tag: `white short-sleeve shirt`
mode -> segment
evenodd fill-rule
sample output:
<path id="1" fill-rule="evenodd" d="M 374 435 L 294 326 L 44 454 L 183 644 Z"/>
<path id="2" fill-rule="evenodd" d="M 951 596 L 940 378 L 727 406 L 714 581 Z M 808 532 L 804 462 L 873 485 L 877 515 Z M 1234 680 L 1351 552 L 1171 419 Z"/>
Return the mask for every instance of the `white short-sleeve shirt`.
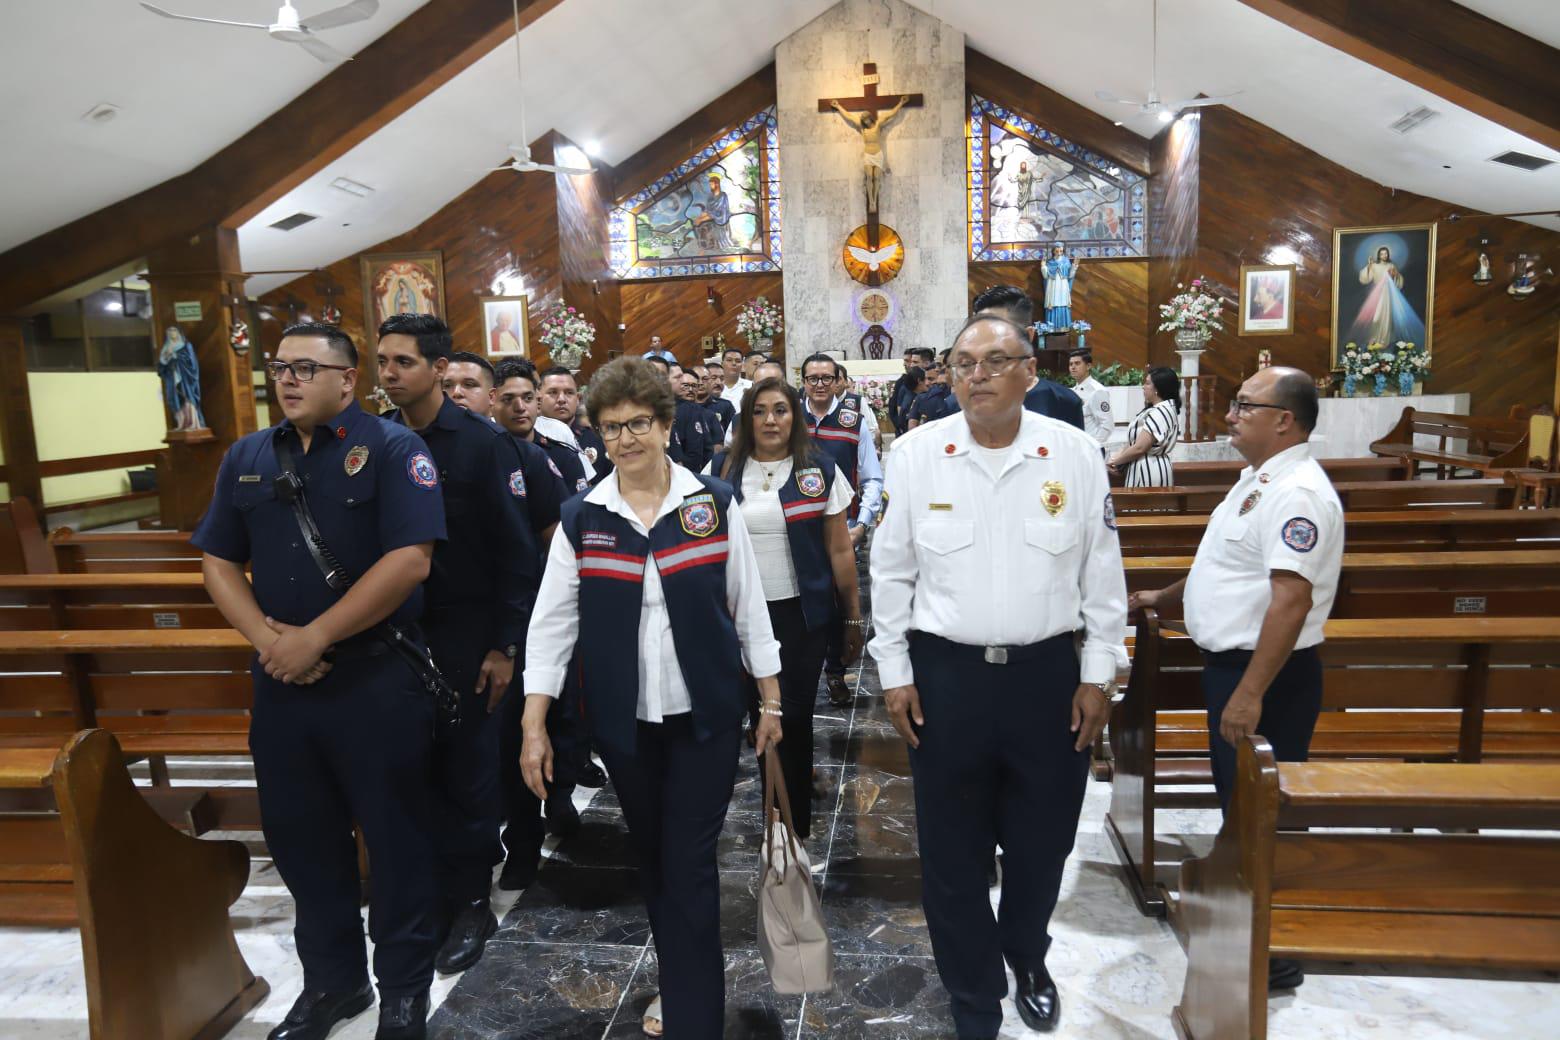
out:
<path id="1" fill-rule="evenodd" d="M 791 479 L 793 470 L 792 460 L 787 458 L 777 463 L 764 463 L 749 459 L 742 474 L 742 510 L 756 558 L 766 601 L 779 601 L 798 597 L 800 593 L 779 491 L 786 481 Z M 845 512 L 854 496 L 854 491 L 847 477 L 837 470 L 825 509 L 825 516 Z M 764 490 L 765 474 L 769 475 L 769 490 Z"/>
<path id="2" fill-rule="evenodd" d="M 1254 649 L 1271 599 L 1271 571 L 1295 572 L 1312 584 L 1312 603 L 1294 648 L 1299 650 L 1323 642 L 1323 627 L 1336 595 L 1344 546 L 1343 506 L 1325 472 L 1311 456 L 1308 444 L 1299 444 L 1272 457 L 1260 468 L 1247 467 L 1234 487 L 1211 516 L 1188 577 L 1183 598 L 1187 631 L 1200 648 L 1213 652 Z"/>

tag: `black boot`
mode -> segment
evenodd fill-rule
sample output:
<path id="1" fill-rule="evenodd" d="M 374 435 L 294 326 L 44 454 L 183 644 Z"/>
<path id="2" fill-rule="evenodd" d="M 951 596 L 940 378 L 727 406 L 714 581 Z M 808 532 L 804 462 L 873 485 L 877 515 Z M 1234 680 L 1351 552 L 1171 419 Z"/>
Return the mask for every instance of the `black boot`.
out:
<path id="1" fill-rule="evenodd" d="M 1015 1004 L 1023 1021 L 1030 1029 L 1041 1032 L 1054 1031 L 1059 1018 L 1060 1004 L 1058 991 L 1047 970 L 1042 966 L 1035 970 L 1015 971 L 1017 986 Z"/>
<path id="2" fill-rule="evenodd" d="M 466 970 L 481 958 L 487 939 L 497 930 L 496 916 L 491 911 L 488 896 L 460 904 L 447 937 L 436 956 L 435 967 L 441 974 L 453 974 Z"/>
<path id="3" fill-rule="evenodd" d="M 603 787 L 607 781 L 607 776 L 600 766 L 587 759 L 586 763 L 581 767 L 577 781 L 577 786 L 594 789 Z"/>
<path id="4" fill-rule="evenodd" d="M 841 708 L 850 706 L 854 697 L 846 684 L 843 675 L 828 675 L 827 680 L 828 698 L 831 706 Z"/>
<path id="5" fill-rule="evenodd" d="M 366 982 L 357 990 L 331 992 L 307 989 L 299 996 L 281 1024 L 267 1034 L 267 1040 L 324 1040 L 336 1023 L 355 1016 L 374 1004 L 374 992 L 372 986 Z"/>
<path id="6" fill-rule="evenodd" d="M 423 1040 L 426 1036 L 426 1023 L 429 1005 L 429 994 L 425 991 L 415 995 L 382 998 L 378 1025 L 374 1040 Z"/>
<path id="7" fill-rule="evenodd" d="M 1304 974 L 1299 961 L 1285 958 L 1270 958 L 1268 988 L 1270 992 L 1295 989 L 1304 982 Z"/>

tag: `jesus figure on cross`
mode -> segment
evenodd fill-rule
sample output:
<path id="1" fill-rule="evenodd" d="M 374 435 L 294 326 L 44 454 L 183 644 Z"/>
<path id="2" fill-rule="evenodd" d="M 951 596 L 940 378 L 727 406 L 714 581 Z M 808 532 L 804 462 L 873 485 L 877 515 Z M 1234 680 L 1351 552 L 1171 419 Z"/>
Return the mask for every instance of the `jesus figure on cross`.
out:
<path id="1" fill-rule="evenodd" d="M 878 202 L 882 175 L 886 170 L 886 157 L 882 144 L 882 134 L 886 124 L 896 116 L 909 100 L 909 96 L 902 96 L 880 121 L 873 110 L 864 111 L 861 116 L 854 119 L 838 100 L 831 101 L 832 108 L 862 135 L 864 149 L 863 158 L 867 198 L 867 209 L 870 216 L 878 213 Z"/>

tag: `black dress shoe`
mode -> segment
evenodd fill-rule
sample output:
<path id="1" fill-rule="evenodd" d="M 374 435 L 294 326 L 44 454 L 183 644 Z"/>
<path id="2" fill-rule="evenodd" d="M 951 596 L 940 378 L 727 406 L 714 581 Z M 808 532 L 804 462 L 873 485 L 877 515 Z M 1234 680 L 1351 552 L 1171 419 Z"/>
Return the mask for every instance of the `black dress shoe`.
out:
<path id="1" fill-rule="evenodd" d="M 449 932 L 436 957 L 435 966 L 441 974 L 453 974 L 466 970 L 481 958 L 487 939 L 497 930 L 496 916 L 491 911 L 488 898 L 484 897 L 461 905 Z"/>
<path id="2" fill-rule="evenodd" d="M 358 990 L 331 992 L 305 989 L 299 996 L 281 1024 L 267 1034 L 267 1040 L 324 1040 L 336 1023 L 357 1015 L 372 1005 L 375 992 L 370 984 L 366 983 Z"/>
<path id="3" fill-rule="evenodd" d="M 1023 1021 L 1030 1029 L 1041 1032 L 1054 1031 L 1058 1021 L 1060 1008 L 1059 994 L 1047 970 L 1042 967 L 1031 971 L 1015 971 L 1017 986 L 1015 1004 Z"/>
<path id="4" fill-rule="evenodd" d="M 1304 975 L 1300 962 L 1296 960 L 1281 958 L 1272 958 L 1270 961 L 1268 983 L 1269 992 L 1295 989 L 1304 982 Z"/>
<path id="5" fill-rule="evenodd" d="M 375 1040 L 423 1040 L 426 1035 L 426 1022 L 428 1014 L 429 1000 L 427 992 L 415 995 L 383 998 Z"/>
<path id="6" fill-rule="evenodd" d="M 498 887 L 505 891 L 518 891 L 527 888 L 535 881 L 539 867 L 540 853 L 525 853 L 511 851 L 506 860 L 498 880 Z"/>
<path id="7" fill-rule="evenodd" d="M 604 770 L 592 761 L 588 761 L 580 770 L 577 780 L 577 786 L 594 789 L 599 789 L 607 783 L 607 776 Z"/>
<path id="8" fill-rule="evenodd" d="M 852 702 L 853 696 L 848 688 L 842 675 L 828 675 L 827 680 L 828 697 L 830 705 L 839 708 L 848 707 Z"/>
<path id="9" fill-rule="evenodd" d="M 572 836 L 580 829 L 580 816 L 571 798 L 555 795 L 545 802 L 545 813 L 548 832 L 563 839 Z"/>

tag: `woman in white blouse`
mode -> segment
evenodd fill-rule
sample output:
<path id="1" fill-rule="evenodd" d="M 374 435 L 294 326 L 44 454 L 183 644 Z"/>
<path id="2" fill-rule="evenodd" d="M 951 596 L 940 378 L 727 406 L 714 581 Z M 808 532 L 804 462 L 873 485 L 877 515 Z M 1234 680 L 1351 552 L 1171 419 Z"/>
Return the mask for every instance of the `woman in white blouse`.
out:
<path id="1" fill-rule="evenodd" d="M 542 799 L 553 776 L 553 755 L 544 724 L 577 644 L 591 738 L 609 773 L 634 845 L 658 958 L 661 992 L 645 1014 L 645 1032 L 659 1036 L 664 1024 L 678 1040 L 720 1040 L 725 1016 L 716 845 L 733 791 L 744 716 L 743 671 L 756 677 L 762 705 L 756 740 L 760 755 L 781 739 L 780 648 L 773 636 L 757 564 L 740 508 L 726 485 L 672 464 L 666 453 L 677 402 L 665 380 L 641 359 L 622 359 L 603 367 L 592 381 L 589 405 L 592 424 L 604 441 L 615 468 L 598 486 L 564 504 L 528 632 L 521 766 L 527 785 Z"/>
<path id="2" fill-rule="evenodd" d="M 1111 473 L 1118 474 L 1126 467 L 1126 487 L 1174 486 L 1174 473 L 1170 453 L 1178 442 L 1180 422 L 1180 378 L 1170 367 L 1158 366 L 1148 370 L 1143 381 L 1145 407 L 1134 419 L 1127 430 L 1126 443 L 1108 462 Z"/>
<path id="3" fill-rule="evenodd" d="M 828 625 L 837 601 L 845 616 L 845 664 L 856 661 L 864 641 L 865 622 L 861 615 L 856 562 L 845 516 L 854 494 L 848 478 L 817 448 L 801 416 L 802 402 L 796 390 L 782 380 L 769 378 L 754 385 L 745 396 L 729 455 L 717 454 L 709 468 L 733 487 L 753 544 L 772 628 L 781 646 L 780 684 L 783 728 L 788 738 L 778 751 L 795 825 L 803 838 L 810 835 L 813 713 L 828 639 Z M 756 703 L 758 691 L 749 685 L 750 702 Z"/>

